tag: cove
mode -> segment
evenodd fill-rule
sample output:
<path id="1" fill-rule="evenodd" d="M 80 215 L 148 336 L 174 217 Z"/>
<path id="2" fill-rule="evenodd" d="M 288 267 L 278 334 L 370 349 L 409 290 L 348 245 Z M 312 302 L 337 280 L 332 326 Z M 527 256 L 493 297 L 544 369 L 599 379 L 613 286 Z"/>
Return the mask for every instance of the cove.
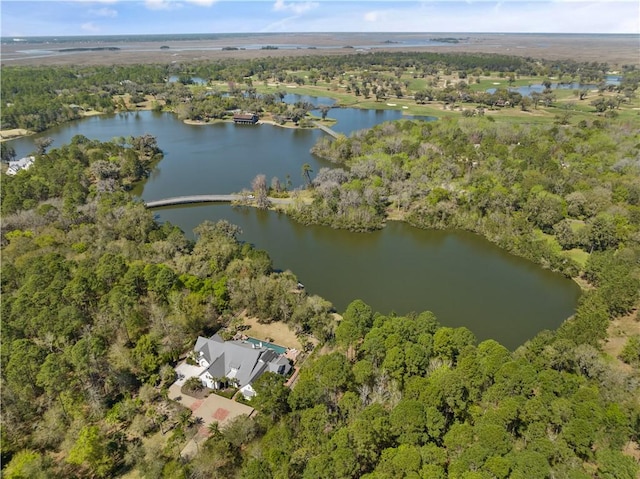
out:
<path id="1" fill-rule="evenodd" d="M 433 311 L 442 325 L 455 327 L 466 326 L 481 340 L 492 338 L 513 349 L 544 329 L 554 329 L 573 313 L 580 291 L 575 283 L 525 260 L 507 253 L 478 235 L 461 231 L 420 230 L 402 222 L 389 222 L 384 229 L 370 233 L 356 233 L 319 226 L 302 226 L 281 213 L 227 205 L 206 205 L 155 209 L 161 219 L 180 225 L 185 231 L 191 231 L 204 220 L 215 221 L 225 219 L 241 227 L 243 233 L 240 238 L 269 253 L 276 269 L 291 269 L 305 286 L 308 294 L 317 294 L 331 301 L 340 313 L 353 299 L 361 299 L 382 314 Z"/>
<path id="2" fill-rule="evenodd" d="M 226 219 L 243 229 L 240 239 L 268 252 L 276 269 L 293 271 L 304 284 L 309 294 L 317 294 L 332 302 L 340 313 L 353 299 L 361 299 L 383 314 L 433 311 L 444 326 L 467 326 L 480 340 L 492 338 L 513 349 L 543 329 L 554 329 L 573 312 L 580 293 L 575 283 L 501 250 L 479 236 L 465 232 L 419 230 L 402 223 L 390 222 L 383 230 L 365 235 L 318 226 L 307 227 L 296 223 L 283 214 L 227 205 L 204 205 L 154 210 L 159 220 L 172 222 L 192 237 L 192 229 L 203 221 Z M 34 140 L 44 135 L 54 139 L 53 147 L 62 145 L 78 134 L 105 141 L 120 136 L 153 134 L 166 155 L 148 179 L 132 193 L 145 201 L 192 194 L 224 194 L 248 189 L 254 176 L 263 172 L 269 181 L 276 176 L 283 184 L 289 176 L 293 188 L 302 185 L 301 166 L 308 162 L 314 171 L 333 165 L 308 153 L 311 147 L 323 133 L 317 130 L 295 130 L 268 125 L 236 126 L 230 123 L 207 125 L 186 125 L 170 113 L 141 112 L 91 117 L 55 128 L 40 134 L 10 142 L 20 157 L 34 150 Z M 335 127 L 346 133 L 385 121 L 401 118 L 401 112 L 392 109 L 379 112 L 350 109 L 332 109 L 328 116 L 341 116 Z"/>

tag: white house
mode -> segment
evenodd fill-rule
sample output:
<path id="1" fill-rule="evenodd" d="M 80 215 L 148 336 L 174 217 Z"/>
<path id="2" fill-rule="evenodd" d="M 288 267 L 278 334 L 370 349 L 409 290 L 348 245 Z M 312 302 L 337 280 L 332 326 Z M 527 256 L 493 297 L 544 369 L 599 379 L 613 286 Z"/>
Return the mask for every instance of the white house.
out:
<path id="1" fill-rule="evenodd" d="M 291 365 L 288 359 L 272 349 L 259 344 L 239 340 L 225 341 L 217 333 L 210 338 L 198 337 L 194 349 L 198 363 L 205 369 L 199 376 L 204 386 L 213 389 L 219 389 L 226 381 L 239 388 L 245 398 L 249 399 L 255 395 L 255 391 L 250 384 L 257 379 L 265 372 L 273 372 L 278 374 L 285 375 L 291 370 Z"/>
<path id="2" fill-rule="evenodd" d="M 35 157 L 31 156 L 25 157 L 20 159 L 8 162 L 10 163 L 6 172 L 7 174 L 12 176 L 18 173 L 19 171 L 28 169 L 35 161 Z"/>

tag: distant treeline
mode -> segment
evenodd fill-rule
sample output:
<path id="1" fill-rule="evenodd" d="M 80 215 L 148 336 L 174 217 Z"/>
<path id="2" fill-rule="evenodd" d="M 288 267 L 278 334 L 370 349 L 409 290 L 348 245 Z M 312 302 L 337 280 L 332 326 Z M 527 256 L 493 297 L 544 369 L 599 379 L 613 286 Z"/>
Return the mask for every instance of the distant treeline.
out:
<path id="1" fill-rule="evenodd" d="M 446 43 L 451 43 L 455 44 L 460 43 L 461 40 L 466 40 L 464 39 L 452 37 L 436 37 L 434 38 L 430 38 L 430 41 Z M 468 40 L 468 38 L 465 39 Z"/>
<path id="2" fill-rule="evenodd" d="M 121 49 L 118 47 L 75 47 L 73 48 L 68 48 L 60 49 L 57 51 L 62 52 L 75 52 L 96 51 L 117 51 Z"/>
<path id="3" fill-rule="evenodd" d="M 377 52 L 336 56 L 313 56 L 249 59 L 225 59 L 220 61 L 177 64 L 123 66 L 3 67 L 1 82 L 3 99 L 2 128 L 23 128 L 38 132 L 67 121 L 79 118 L 81 113 L 69 105 L 106 112 L 127 107 L 123 104 L 117 104 L 114 97 L 127 94 L 142 101 L 147 94 L 158 98 L 173 97 L 171 103 L 183 102 L 193 94 L 188 91 L 175 92 L 175 86 L 167 85 L 167 78 L 173 75 L 184 77 L 198 77 L 209 81 L 243 83 L 247 81 L 266 81 L 270 79 L 280 82 L 288 80 L 304 85 L 305 79 L 301 76 L 291 74 L 300 71 L 310 72 L 308 82 L 320 80 L 331 81 L 343 75 L 345 71 L 359 70 L 363 80 L 356 91 L 357 96 L 360 89 L 368 99 L 368 91 L 375 92 L 363 82 L 371 83 L 371 78 L 386 72 L 400 73 L 411 69 L 417 79 L 454 71 L 460 72 L 461 79 L 471 75 L 489 75 L 496 72 L 507 74 L 545 77 L 556 76 L 578 76 L 582 82 L 601 82 L 609 68 L 606 63 L 582 63 L 570 61 L 543 61 L 514 56 L 486 54 L 411 52 Z M 119 48 L 118 47 L 79 47 L 63 51 L 81 51 Z M 397 88 L 392 87 L 390 91 L 400 91 L 404 88 L 404 94 L 414 94 L 398 83 Z"/>

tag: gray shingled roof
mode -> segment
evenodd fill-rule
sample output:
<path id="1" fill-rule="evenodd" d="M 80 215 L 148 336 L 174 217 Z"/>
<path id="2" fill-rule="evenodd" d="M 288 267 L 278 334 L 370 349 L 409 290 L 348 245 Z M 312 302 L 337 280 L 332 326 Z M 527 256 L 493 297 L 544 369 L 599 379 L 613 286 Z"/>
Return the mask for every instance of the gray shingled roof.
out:
<path id="1" fill-rule="evenodd" d="M 225 341 L 217 334 L 210 338 L 198 337 L 194 349 L 197 353 L 201 353 L 210 365 L 207 371 L 213 378 L 234 377 L 241 387 L 251 383 L 265 371 L 277 372 L 282 365 L 289 366 L 289 361 L 271 349 L 242 341 Z M 284 372 L 288 372 L 287 367 Z"/>
<path id="2" fill-rule="evenodd" d="M 224 344 L 224 340 L 217 334 L 216 334 L 209 339 L 199 336 L 194 347 L 194 349 L 197 353 L 202 352 L 204 357 L 210 364 L 216 359 L 218 355 L 216 352 L 216 344 Z"/>

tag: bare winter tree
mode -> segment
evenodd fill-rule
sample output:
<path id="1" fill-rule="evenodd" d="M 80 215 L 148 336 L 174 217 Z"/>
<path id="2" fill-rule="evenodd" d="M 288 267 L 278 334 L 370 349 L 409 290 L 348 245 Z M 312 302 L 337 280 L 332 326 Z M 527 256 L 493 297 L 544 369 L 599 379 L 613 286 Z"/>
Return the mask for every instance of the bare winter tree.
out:
<path id="1" fill-rule="evenodd" d="M 279 193 L 282 189 L 282 187 L 280 181 L 277 177 L 273 177 L 271 181 L 271 188 L 274 192 Z"/>
<path id="2" fill-rule="evenodd" d="M 267 195 L 268 190 L 267 185 L 266 176 L 263 174 L 259 174 L 252 180 L 252 188 L 254 192 L 257 206 L 262 209 L 266 209 L 270 206 L 270 202 Z"/>
<path id="3" fill-rule="evenodd" d="M 48 137 L 40 137 L 42 138 L 37 138 L 34 142 L 36 148 L 37 154 L 41 155 L 45 154 L 47 148 L 52 144 L 54 140 L 52 138 Z"/>

